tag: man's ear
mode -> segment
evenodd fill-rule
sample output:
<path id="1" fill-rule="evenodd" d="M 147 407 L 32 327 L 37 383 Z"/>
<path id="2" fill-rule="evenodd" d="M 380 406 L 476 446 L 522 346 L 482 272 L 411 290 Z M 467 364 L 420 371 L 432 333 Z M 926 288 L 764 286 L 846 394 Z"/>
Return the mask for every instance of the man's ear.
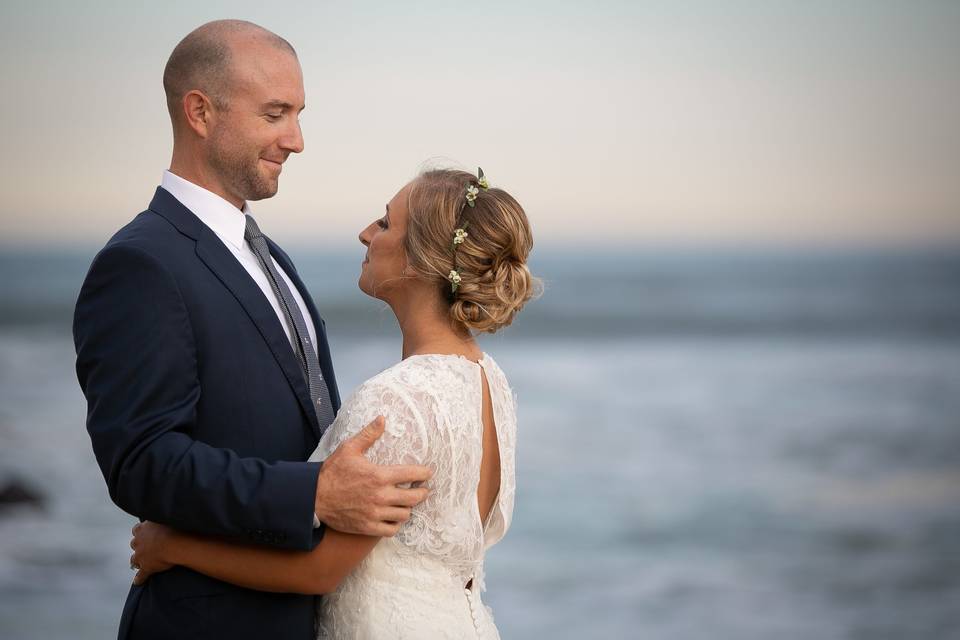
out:
<path id="1" fill-rule="evenodd" d="M 182 106 L 185 120 L 188 126 L 201 138 L 205 138 L 209 135 L 214 115 L 212 102 L 208 96 L 199 90 L 192 90 L 185 94 L 182 101 Z"/>

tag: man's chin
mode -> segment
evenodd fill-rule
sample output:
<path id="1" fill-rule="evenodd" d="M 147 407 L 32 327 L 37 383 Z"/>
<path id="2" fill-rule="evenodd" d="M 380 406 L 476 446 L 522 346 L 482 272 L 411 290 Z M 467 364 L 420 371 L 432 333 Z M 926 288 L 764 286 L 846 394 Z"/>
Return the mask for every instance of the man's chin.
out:
<path id="1" fill-rule="evenodd" d="M 266 180 L 258 184 L 256 189 L 251 190 L 251 194 L 245 198 L 248 201 L 257 201 L 273 197 L 278 191 L 278 180 Z"/>

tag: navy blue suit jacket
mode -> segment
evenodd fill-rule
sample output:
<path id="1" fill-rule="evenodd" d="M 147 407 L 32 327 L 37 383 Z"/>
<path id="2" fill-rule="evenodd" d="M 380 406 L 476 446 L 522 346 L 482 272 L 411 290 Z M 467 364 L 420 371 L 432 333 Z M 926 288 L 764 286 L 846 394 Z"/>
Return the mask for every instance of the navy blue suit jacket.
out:
<path id="1" fill-rule="evenodd" d="M 78 378 L 88 403 L 87 428 L 113 502 L 132 515 L 190 531 L 290 549 L 310 550 L 323 534 L 312 526 L 319 463 L 304 463 L 317 444 L 323 428 L 313 410 L 306 381 L 278 317 L 257 284 L 214 233 L 168 192 L 159 187 L 148 208 L 115 235 L 94 259 L 77 300 L 73 327 Z M 249 591 L 180 567 L 152 576 L 143 587 L 132 587 L 120 622 L 120 638 L 313 638 L 314 597 Z M 320 365 L 336 411 L 340 403 L 323 322 L 288 256 L 268 239 L 272 255 L 290 277 L 309 308 L 316 331 Z"/>

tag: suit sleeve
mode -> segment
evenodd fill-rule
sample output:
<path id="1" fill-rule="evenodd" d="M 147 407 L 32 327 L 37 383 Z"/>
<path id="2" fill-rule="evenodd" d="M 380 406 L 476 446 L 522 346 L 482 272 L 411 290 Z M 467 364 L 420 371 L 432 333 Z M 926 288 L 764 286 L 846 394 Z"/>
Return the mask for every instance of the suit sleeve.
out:
<path id="1" fill-rule="evenodd" d="M 279 462 L 271 464 L 256 458 L 241 458 L 229 449 L 216 448 L 193 439 L 200 393 L 198 358 L 191 322 L 175 279 L 156 259 L 139 248 L 121 244 L 108 246 L 95 258 L 77 300 L 73 328 L 79 381 L 88 402 L 87 425 L 94 451 L 113 501 L 129 514 L 198 533 L 241 538 L 280 547 L 307 550 L 314 546 L 323 532 L 312 527 L 316 485 L 320 464 L 305 462 Z"/>

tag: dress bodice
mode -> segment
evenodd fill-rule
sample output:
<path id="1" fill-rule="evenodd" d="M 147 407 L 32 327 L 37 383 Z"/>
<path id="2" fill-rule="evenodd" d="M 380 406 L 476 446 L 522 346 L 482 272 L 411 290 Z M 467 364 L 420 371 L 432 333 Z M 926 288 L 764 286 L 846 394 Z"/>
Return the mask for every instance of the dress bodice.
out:
<path id="1" fill-rule="evenodd" d="M 322 460 L 379 415 L 386 417 L 385 433 L 365 454 L 371 461 L 381 464 L 424 464 L 435 472 L 425 486 L 430 490 L 428 498 L 412 510 L 411 516 L 394 537 L 382 539 L 366 559 L 343 581 L 336 593 L 322 598 L 319 619 L 322 637 L 346 637 L 335 629 L 355 629 L 370 622 L 371 608 L 391 611 L 391 629 L 398 630 L 408 623 L 413 638 L 419 622 L 411 616 L 429 616 L 435 621 L 443 607 L 460 607 L 464 602 L 464 587 L 472 582 L 467 598 L 474 623 L 478 623 L 479 592 L 483 590 L 483 559 L 486 550 L 502 538 L 511 522 L 515 489 L 516 402 L 504 374 L 486 353 L 478 363 L 459 356 L 433 354 L 411 356 L 363 383 L 344 404 L 332 425 L 325 433 L 310 460 Z M 477 501 L 483 438 L 481 370 L 487 375 L 500 456 L 500 490 L 485 522 L 481 518 Z M 455 625 L 450 629 L 451 637 L 460 637 Z"/>

